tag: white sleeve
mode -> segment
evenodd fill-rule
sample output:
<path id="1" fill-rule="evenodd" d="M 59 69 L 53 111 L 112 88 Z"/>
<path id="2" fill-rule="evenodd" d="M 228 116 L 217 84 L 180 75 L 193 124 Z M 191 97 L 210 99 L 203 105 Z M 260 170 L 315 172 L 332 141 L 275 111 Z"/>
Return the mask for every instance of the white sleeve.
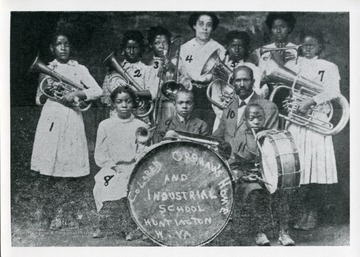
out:
<path id="1" fill-rule="evenodd" d="M 324 91 L 314 97 L 313 96 L 314 101 L 318 104 L 328 101 L 334 98 L 339 94 L 340 94 L 340 78 L 339 71 L 337 65 L 336 65 L 332 63 L 324 71 L 322 84 L 324 85 Z"/>
<path id="2" fill-rule="evenodd" d="M 112 158 L 110 157 L 109 150 L 107 143 L 107 138 L 106 129 L 105 131 L 104 123 L 100 123 L 97 133 L 96 145 L 95 147 L 94 158 L 97 165 L 97 166 L 102 167 L 100 168 L 106 167 L 110 168 L 116 166 L 116 164 Z"/>
<path id="3" fill-rule="evenodd" d="M 87 98 L 86 97 L 87 102 L 89 100 L 94 100 L 98 98 L 102 95 L 102 89 L 91 75 L 88 70 L 85 66 L 81 65 L 81 83 L 85 85 L 86 89 L 83 90 Z"/>

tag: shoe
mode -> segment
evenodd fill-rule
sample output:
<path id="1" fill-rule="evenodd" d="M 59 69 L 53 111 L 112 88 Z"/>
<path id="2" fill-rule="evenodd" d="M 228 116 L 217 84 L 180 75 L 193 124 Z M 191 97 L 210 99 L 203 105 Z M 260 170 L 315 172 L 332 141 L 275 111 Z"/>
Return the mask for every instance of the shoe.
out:
<path id="1" fill-rule="evenodd" d="M 142 231 L 138 228 L 133 230 L 128 234 L 126 236 L 126 241 L 131 241 L 136 240 L 142 238 L 140 239 L 144 239 Z"/>
<path id="2" fill-rule="evenodd" d="M 53 230 L 57 230 L 61 229 L 63 225 L 63 221 L 61 217 L 56 217 L 51 221 L 50 225 L 50 229 Z"/>
<path id="3" fill-rule="evenodd" d="M 315 228 L 317 223 L 317 212 L 315 211 L 310 211 L 309 216 L 308 214 L 307 219 L 305 223 L 303 224 L 302 229 L 305 230 L 311 230 Z"/>
<path id="4" fill-rule="evenodd" d="M 300 216 L 302 217 L 297 221 L 293 227 L 294 229 L 301 230 L 303 229 L 304 225 L 306 222 L 308 217 L 308 213 L 304 213 Z"/>
<path id="5" fill-rule="evenodd" d="M 67 226 L 71 229 L 79 229 L 80 225 L 79 224 L 76 220 L 76 219 L 73 218 L 69 218 Z"/>
<path id="6" fill-rule="evenodd" d="M 93 237 L 91 238 L 103 238 L 105 236 L 104 231 L 100 228 L 98 227 L 93 230 L 95 231 L 93 231 L 91 236 Z"/>
<path id="7" fill-rule="evenodd" d="M 295 244 L 295 243 L 287 233 L 280 233 L 278 241 L 279 244 L 285 246 L 294 246 Z"/>
<path id="8" fill-rule="evenodd" d="M 46 231 L 49 227 L 49 221 L 46 219 L 42 219 L 44 220 L 41 220 L 37 222 L 33 225 L 34 230 L 39 231 Z"/>
<path id="9" fill-rule="evenodd" d="M 261 246 L 270 246 L 270 242 L 267 237 L 264 233 L 258 233 L 255 239 L 255 241 L 256 245 Z"/>

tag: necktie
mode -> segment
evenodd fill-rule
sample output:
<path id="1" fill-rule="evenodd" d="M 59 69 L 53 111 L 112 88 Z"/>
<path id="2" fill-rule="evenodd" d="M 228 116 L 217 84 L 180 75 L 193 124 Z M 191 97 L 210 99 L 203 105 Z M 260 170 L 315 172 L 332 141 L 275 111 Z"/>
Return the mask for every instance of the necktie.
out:
<path id="1" fill-rule="evenodd" d="M 238 108 L 240 108 L 246 105 L 246 102 L 245 101 L 241 101 L 241 103 L 240 103 Z"/>

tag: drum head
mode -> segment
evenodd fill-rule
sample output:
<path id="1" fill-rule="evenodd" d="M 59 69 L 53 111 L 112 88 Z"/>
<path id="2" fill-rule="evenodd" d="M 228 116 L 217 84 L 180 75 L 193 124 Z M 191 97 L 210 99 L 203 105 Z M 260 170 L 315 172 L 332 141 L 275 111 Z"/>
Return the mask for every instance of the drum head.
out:
<path id="1" fill-rule="evenodd" d="M 161 143 L 151 150 L 138 161 L 131 176 L 128 188 L 128 196 L 132 217 L 144 234 L 158 244 L 170 246 L 192 246 L 203 245 L 209 242 L 219 234 L 228 222 L 233 206 L 233 184 L 228 166 L 216 153 L 204 146 L 196 143 L 183 141 Z"/>
<path id="2" fill-rule="evenodd" d="M 265 137 L 263 142 L 262 145 L 262 171 L 263 169 L 262 175 L 263 179 L 267 182 L 265 185 L 269 192 L 272 194 L 277 190 L 278 180 L 278 165 L 273 145 L 269 139 L 268 137 Z"/>

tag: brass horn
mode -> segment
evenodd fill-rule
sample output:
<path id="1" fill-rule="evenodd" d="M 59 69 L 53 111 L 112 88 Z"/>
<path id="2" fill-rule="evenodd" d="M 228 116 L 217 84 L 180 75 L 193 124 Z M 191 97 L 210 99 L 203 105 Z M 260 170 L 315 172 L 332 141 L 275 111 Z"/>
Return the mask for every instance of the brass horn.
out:
<path id="1" fill-rule="evenodd" d="M 340 132 L 346 125 L 349 119 L 349 104 L 345 97 L 338 93 L 332 100 L 338 102 L 342 109 L 342 115 L 335 127 L 330 121 L 334 110 L 330 102 L 329 105 L 330 110 L 326 120 L 322 120 L 314 116 L 314 112 L 320 107 L 316 105 L 307 115 L 303 116 L 297 114 L 297 107 L 301 102 L 313 97 L 324 91 L 323 86 L 297 74 L 288 68 L 281 66 L 273 60 L 268 60 L 267 67 L 265 71 L 265 75 L 268 80 L 281 84 L 276 87 L 270 96 L 269 100 L 272 101 L 275 95 L 280 89 L 284 88 L 292 92 L 291 98 L 287 106 L 285 106 L 288 111 L 288 115 L 279 115 L 288 121 L 296 124 L 300 126 L 304 126 L 309 129 L 324 135 L 334 135 Z"/>
<path id="2" fill-rule="evenodd" d="M 65 105 L 74 109 L 74 110 L 83 112 L 89 109 L 91 105 L 91 102 L 83 100 L 77 97 L 74 100 L 70 105 L 62 100 L 63 96 L 68 93 L 83 90 L 84 86 L 69 79 L 61 75 L 47 67 L 39 58 L 39 56 L 37 56 L 34 61 L 30 67 L 29 72 L 37 72 L 42 73 L 49 76 L 44 78 L 40 83 L 39 88 L 42 93 L 49 98 Z"/>
<path id="3" fill-rule="evenodd" d="M 261 56 L 266 53 L 269 52 L 279 51 L 296 50 L 298 52 L 299 52 L 302 46 L 303 45 L 296 45 L 298 46 L 282 47 L 275 48 L 267 47 L 261 47 L 260 50 L 260 56 Z"/>
<path id="4" fill-rule="evenodd" d="M 152 138 L 156 127 L 154 126 L 155 127 L 148 128 L 144 127 L 140 127 L 135 131 L 135 135 L 137 143 L 140 143 L 145 144 L 149 142 Z"/>
<path id="5" fill-rule="evenodd" d="M 225 109 L 229 107 L 234 100 L 236 96 L 234 88 L 229 82 L 232 75 L 232 70 L 221 60 L 220 55 L 220 49 L 216 49 L 210 56 L 206 62 L 201 72 L 201 75 L 209 74 L 210 73 L 219 77 L 210 83 L 207 89 L 207 97 L 212 104 L 221 109 Z"/>
<path id="6" fill-rule="evenodd" d="M 182 38 L 179 36 L 177 36 L 171 40 L 168 53 L 163 63 L 163 67 L 160 75 L 163 80 L 161 87 L 161 92 L 163 95 L 171 100 L 175 100 L 175 95 L 178 91 L 186 89 L 183 85 L 179 82 L 181 74 L 179 72 L 179 67 L 180 53 L 182 42 Z M 171 62 L 175 59 L 176 63 L 174 64 Z"/>
<path id="7" fill-rule="evenodd" d="M 115 70 L 119 75 L 114 77 L 124 80 L 135 89 L 137 97 L 138 104 L 138 108 L 134 111 L 134 115 L 139 118 L 142 118 L 148 116 L 153 111 L 154 107 L 154 105 L 151 99 L 146 99 L 140 96 L 145 95 L 149 95 L 147 94 L 143 94 L 146 90 L 142 89 L 140 86 L 127 72 L 117 61 L 115 57 L 115 52 L 113 52 L 104 60 L 104 64 L 109 67 Z"/>

